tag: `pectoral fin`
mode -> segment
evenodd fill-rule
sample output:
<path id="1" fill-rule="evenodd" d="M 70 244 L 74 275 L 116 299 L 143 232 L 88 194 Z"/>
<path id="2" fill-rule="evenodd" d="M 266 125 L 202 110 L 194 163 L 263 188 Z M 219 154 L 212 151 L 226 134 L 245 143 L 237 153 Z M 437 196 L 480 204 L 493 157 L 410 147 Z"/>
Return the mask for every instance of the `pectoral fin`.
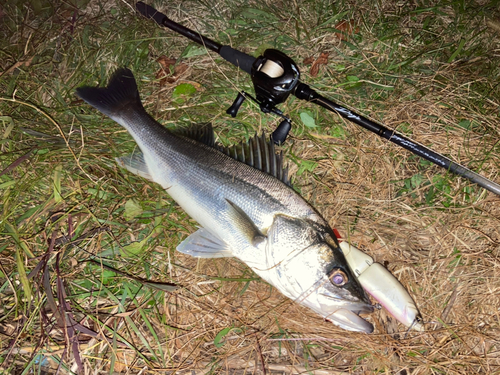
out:
<path id="1" fill-rule="evenodd" d="M 213 258 L 232 257 L 233 255 L 232 249 L 228 245 L 228 244 L 218 238 L 205 229 L 201 228 L 190 235 L 177 246 L 177 251 L 190 256 L 201 258 Z"/>
<path id="2" fill-rule="evenodd" d="M 243 210 L 230 200 L 226 199 L 228 205 L 228 209 L 229 219 L 233 224 L 243 235 L 249 243 L 256 247 L 266 240 L 266 237 L 259 229 L 247 214 Z"/>

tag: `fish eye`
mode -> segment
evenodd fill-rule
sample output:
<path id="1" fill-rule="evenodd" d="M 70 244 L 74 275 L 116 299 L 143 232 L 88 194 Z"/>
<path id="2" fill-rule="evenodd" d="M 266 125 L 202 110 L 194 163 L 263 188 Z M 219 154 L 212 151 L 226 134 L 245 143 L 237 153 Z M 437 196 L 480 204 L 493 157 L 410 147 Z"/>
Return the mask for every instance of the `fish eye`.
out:
<path id="1" fill-rule="evenodd" d="M 332 270 L 329 276 L 329 278 L 332 283 L 333 284 L 337 286 L 341 286 L 345 285 L 348 281 L 348 277 L 345 272 L 340 269 L 336 269 Z"/>

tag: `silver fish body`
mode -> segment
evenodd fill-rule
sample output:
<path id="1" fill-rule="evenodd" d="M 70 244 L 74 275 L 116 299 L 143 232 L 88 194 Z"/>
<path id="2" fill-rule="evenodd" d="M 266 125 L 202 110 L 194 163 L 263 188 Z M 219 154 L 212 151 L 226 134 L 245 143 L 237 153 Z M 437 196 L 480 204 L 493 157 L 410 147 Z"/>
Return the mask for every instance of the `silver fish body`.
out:
<path id="1" fill-rule="evenodd" d="M 212 257 L 235 256 L 244 262 L 260 276 L 289 298 L 310 308 L 325 318 L 345 329 L 370 333 L 374 327 L 358 315 L 374 310 L 368 298 L 351 271 L 327 222 L 296 192 L 277 178 L 258 169 L 238 161 L 213 147 L 185 136 L 172 133 L 147 114 L 141 103 L 133 74 L 127 69 L 120 69 L 115 72 L 106 88 L 84 87 L 77 89 L 78 96 L 124 127 L 133 137 L 144 155 L 140 158 L 132 159 L 120 158 L 127 168 L 161 185 L 167 192 L 202 228 L 187 238 L 177 249 L 182 252 L 200 257 Z"/>

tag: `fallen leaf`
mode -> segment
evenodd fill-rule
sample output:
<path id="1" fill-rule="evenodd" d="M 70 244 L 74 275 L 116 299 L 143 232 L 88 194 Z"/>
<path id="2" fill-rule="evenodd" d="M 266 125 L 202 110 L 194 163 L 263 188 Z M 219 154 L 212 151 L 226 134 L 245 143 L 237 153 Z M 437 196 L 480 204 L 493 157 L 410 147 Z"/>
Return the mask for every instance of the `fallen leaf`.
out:
<path id="1" fill-rule="evenodd" d="M 171 67 L 169 66 L 175 65 L 176 61 L 176 59 L 169 58 L 164 55 L 161 55 L 157 60 L 157 61 L 162 67 L 163 68 L 167 70 Z"/>
<path id="2" fill-rule="evenodd" d="M 304 111 L 300 113 L 300 117 L 304 125 L 308 127 L 309 128 L 313 128 L 317 127 L 315 120 L 311 112 L 307 111 Z"/>
<path id="3" fill-rule="evenodd" d="M 157 62 L 161 65 L 160 70 L 156 73 L 155 78 L 160 81 L 159 82 L 160 86 L 163 86 L 174 81 L 172 77 L 171 76 L 172 72 L 170 68 L 171 68 L 171 66 L 175 65 L 177 60 L 175 59 L 169 58 L 164 55 L 161 55 L 157 60 Z"/>
<path id="4" fill-rule="evenodd" d="M 313 77 L 317 76 L 319 69 L 321 65 L 325 65 L 328 63 L 328 59 L 329 53 L 327 52 L 322 52 L 318 58 L 313 63 L 310 70 L 310 75 Z"/>
<path id="5" fill-rule="evenodd" d="M 121 256 L 126 257 L 133 257 L 139 255 L 143 250 L 148 239 L 147 237 L 141 241 L 139 241 L 133 242 L 120 248 L 120 252 Z"/>
<path id="6" fill-rule="evenodd" d="M 308 57 L 303 60 L 303 64 L 306 65 L 308 65 L 314 62 L 314 58 L 315 57 L 311 56 L 309 57 Z"/>
<path id="7" fill-rule="evenodd" d="M 201 84 L 197 82 L 189 80 L 182 80 L 183 83 L 187 83 L 192 85 L 194 86 L 196 90 L 200 90 L 201 88 Z"/>
<path id="8" fill-rule="evenodd" d="M 336 29 L 341 32 L 340 33 L 336 33 L 336 37 L 340 39 L 341 40 L 347 40 L 349 36 L 359 32 L 359 27 L 356 26 L 354 20 L 343 20 L 341 21 L 335 25 L 335 29 Z"/>
<path id="9" fill-rule="evenodd" d="M 156 74 L 156 78 L 159 82 L 160 86 L 164 86 L 168 83 L 172 83 L 176 82 L 179 78 L 188 68 L 188 64 L 181 63 L 176 65 L 177 61 L 176 59 L 169 58 L 162 54 L 157 60 L 161 67 L 161 68 Z M 171 67 L 174 66 L 173 73 Z"/>
<path id="10" fill-rule="evenodd" d="M 188 68 L 189 66 L 186 64 L 182 63 L 177 65 L 176 65 L 174 69 L 174 76 L 177 77 L 184 73 Z"/>
<path id="11" fill-rule="evenodd" d="M 167 82 L 167 75 L 168 75 L 162 67 L 155 75 L 156 80 L 160 80 L 159 81 L 160 86 L 164 86 Z"/>
<path id="12" fill-rule="evenodd" d="M 140 204 L 136 201 L 132 199 L 129 199 L 126 203 L 124 208 L 124 216 L 126 220 L 130 220 L 141 214 L 143 210 Z"/>

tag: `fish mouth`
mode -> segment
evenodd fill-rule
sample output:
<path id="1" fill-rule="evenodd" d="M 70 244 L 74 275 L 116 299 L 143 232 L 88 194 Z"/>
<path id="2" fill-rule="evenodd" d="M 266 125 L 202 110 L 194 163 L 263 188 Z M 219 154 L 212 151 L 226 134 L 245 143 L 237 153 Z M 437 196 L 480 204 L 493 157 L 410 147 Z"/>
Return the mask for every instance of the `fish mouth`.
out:
<path id="1" fill-rule="evenodd" d="M 348 309 L 338 309 L 327 317 L 326 319 L 331 321 L 342 328 L 351 331 L 359 332 L 363 332 L 368 334 L 373 332 L 374 328 L 372 324 L 359 316 L 359 312 Z M 372 312 L 367 310 L 363 310 L 363 313 Z M 373 310 L 373 307 L 370 309 Z"/>
<path id="2" fill-rule="evenodd" d="M 351 307 L 347 310 L 349 310 L 358 315 L 363 314 L 369 314 L 373 312 L 374 310 L 374 306 L 370 304 L 363 304 L 360 306 Z"/>
<path id="3" fill-rule="evenodd" d="M 319 307 L 316 311 L 327 320 L 344 329 L 351 331 L 370 333 L 374 330 L 373 325 L 361 317 L 360 314 L 369 314 L 373 312 L 375 308 L 370 302 L 367 297 L 356 300 L 347 300 L 337 296 L 333 296 L 327 293 L 322 293 L 322 297 L 326 297 L 326 300 L 322 300 Z"/>
<path id="4" fill-rule="evenodd" d="M 365 302 L 359 302 L 357 303 L 346 304 L 343 306 L 338 306 L 335 310 L 330 309 L 331 312 L 326 315 L 323 313 L 325 319 L 346 330 L 367 333 L 372 333 L 374 329 L 373 325 L 360 316 L 360 314 L 371 314 L 374 310 L 374 306 Z"/>

